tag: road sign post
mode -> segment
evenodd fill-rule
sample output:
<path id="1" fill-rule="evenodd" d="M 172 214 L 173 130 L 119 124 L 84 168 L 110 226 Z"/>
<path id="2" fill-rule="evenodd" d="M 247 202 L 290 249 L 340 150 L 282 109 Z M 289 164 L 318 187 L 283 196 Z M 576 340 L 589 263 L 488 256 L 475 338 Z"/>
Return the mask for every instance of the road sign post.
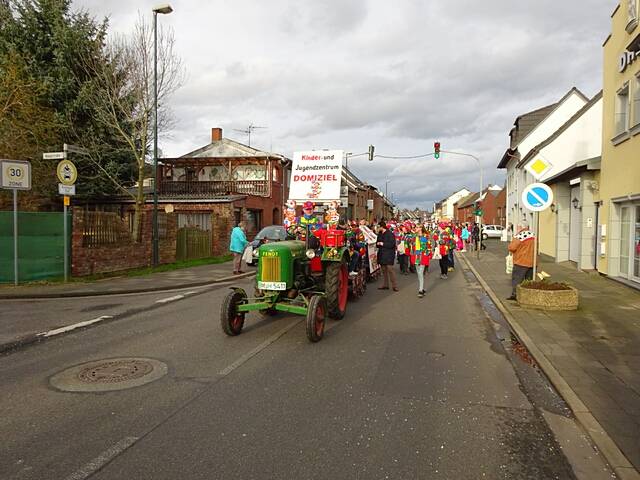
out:
<path id="1" fill-rule="evenodd" d="M 65 144 L 65 159 L 60 162 L 57 167 L 57 176 L 60 182 L 59 187 L 59 192 L 63 197 L 63 219 L 64 251 L 63 255 L 64 261 L 64 282 L 68 282 L 68 266 L 69 262 L 68 255 L 69 251 L 68 238 L 68 223 L 67 214 L 70 203 L 70 195 L 75 195 L 75 182 L 77 179 L 77 169 L 73 163 L 66 159 L 66 154 L 68 146 Z"/>
<path id="2" fill-rule="evenodd" d="M 18 207 L 17 196 L 18 190 L 31 190 L 31 167 L 30 163 L 26 161 L 10 160 L 0 160 L 0 187 L 4 189 L 13 189 L 13 227 L 14 267 L 14 285 L 18 285 L 19 280 L 18 269 Z"/>

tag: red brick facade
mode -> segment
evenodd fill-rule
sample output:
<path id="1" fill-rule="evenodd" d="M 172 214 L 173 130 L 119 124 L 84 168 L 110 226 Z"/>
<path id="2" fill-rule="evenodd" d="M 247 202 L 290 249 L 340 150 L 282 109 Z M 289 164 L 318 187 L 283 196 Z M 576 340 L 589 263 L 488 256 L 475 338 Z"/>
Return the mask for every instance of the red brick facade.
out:
<path id="1" fill-rule="evenodd" d="M 493 191 L 485 191 L 485 197 L 480 203 L 483 214 L 482 220 L 483 224 L 492 224 L 505 226 L 506 218 L 505 212 L 506 210 L 506 188 L 498 192 Z M 461 204 L 457 203 L 454 207 L 454 218 L 459 222 L 466 223 L 475 221 L 473 202 L 476 199 L 464 201 Z"/>

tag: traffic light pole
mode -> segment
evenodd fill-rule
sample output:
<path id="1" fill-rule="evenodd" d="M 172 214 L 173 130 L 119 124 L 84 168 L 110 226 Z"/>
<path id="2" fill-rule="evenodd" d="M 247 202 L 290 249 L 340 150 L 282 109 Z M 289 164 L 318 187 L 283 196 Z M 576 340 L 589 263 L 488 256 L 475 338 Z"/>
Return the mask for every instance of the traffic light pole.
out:
<path id="1" fill-rule="evenodd" d="M 447 151 L 441 150 L 441 152 L 449 154 L 469 157 L 473 158 L 477 163 L 479 168 L 480 174 L 480 188 L 479 193 L 478 202 L 481 202 L 483 187 L 483 171 L 481 163 L 478 157 L 470 154 L 457 152 Z M 482 215 L 478 215 L 479 233 L 479 246 L 477 250 L 477 258 L 480 259 L 480 252 L 482 245 L 483 238 L 482 227 Z"/>

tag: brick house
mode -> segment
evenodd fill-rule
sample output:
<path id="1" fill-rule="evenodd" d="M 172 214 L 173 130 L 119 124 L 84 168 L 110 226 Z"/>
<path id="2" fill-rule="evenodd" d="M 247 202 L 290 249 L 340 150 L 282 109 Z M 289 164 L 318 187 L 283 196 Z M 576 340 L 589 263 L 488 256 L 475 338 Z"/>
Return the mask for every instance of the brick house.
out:
<path id="1" fill-rule="evenodd" d="M 212 247 L 214 254 L 226 251 L 231 228 L 243 219 L 246 223 L 248 237 L 254 236 L 263 226 L 282 223 L 282 208 L 288 196 L 288 181 L 292 162 L 282 155 L 261 151 L 223 137 L 221 128 L 212 128 L 211 143 L 177 158 L 163 158 L 157 173 L 158 194 L 162 205 L 172 204 L 172 210 L 179 213 L 178 228 L 188 225 L 205 226 L 207 217 L 211 216 L 211 228 L 217 238 Z"/>
<path id="2" fill-rule="evenodd" d="M 487 189 L 484 190 L 480 199 L 480 205 L 483 212 L 482 224 L 492 224 L 505 226 L 506 206 L 506 194 L 505 189 L 497 186 L 490 185 Z M 479 194 L 476 192 L 465 197 L 455 204 L 455 213 L 454 218 L 459 222 L 475 222 L 474 209 L 474 205 L 478 200 Z"/>

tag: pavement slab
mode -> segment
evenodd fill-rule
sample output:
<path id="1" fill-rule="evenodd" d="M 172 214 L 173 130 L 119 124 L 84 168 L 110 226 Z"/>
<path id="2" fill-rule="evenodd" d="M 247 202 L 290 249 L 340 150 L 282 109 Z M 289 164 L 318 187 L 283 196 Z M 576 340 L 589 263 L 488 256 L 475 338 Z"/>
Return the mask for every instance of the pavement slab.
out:
<path id="1" fill-rule="evenodd" d="M 640 404 L 637 371 L 640 360 L 640 292 L 628 286 L 600 276 L 579 271 L 570 263 L 558 264 L 542 259 L 540 269 L 549 273 L 553 281 L 564 281 L 578 288 L 580 295 L 580 306 L 577 312 L 542 312 L 523 309 L 514 302 L 502 300 L 503 307 L 516 319 L 526 333 L 592 413 L 636 470 L 640 470 L 640 425 L 638 411 Z M 500 242 L 489 242 L 479 261 L 474 254 L 464 256 L 499 298 L 506 298 L 510 292 L 510 277 L 504 272 L 506 245 Z"/>

